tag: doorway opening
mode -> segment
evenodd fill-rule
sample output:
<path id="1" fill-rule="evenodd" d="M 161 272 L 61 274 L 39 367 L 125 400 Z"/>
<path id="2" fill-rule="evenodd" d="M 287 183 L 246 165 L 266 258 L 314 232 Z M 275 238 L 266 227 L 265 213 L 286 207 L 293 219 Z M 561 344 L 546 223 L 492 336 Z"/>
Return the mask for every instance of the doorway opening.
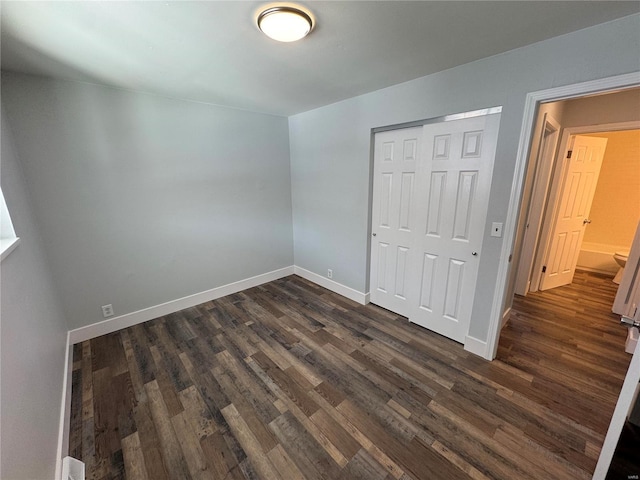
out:
<path id="1" fill-rule="evenodd" d="M 612 282 L 615 265 L 593 263 L 593 253 L 602 254 L 600 260 L 610 255 L 612 262 L 615 251 L 630 247 L 640 214 L 640 200 L 633 197 L 640 189 L 636 183 L 626 194 L 623 184 L 616 189 L 611 179 L 604 182 L 600 202 L 596 197 L 598 171 L 592 175 L 593 187 L 592 198 L 580 197 L 589 188 L 572 181 L 571 156 L 577 152 L 572 147 L 583 138 L 617 142 L 627 134 L 637 152 L 629 156 L 630 173 L 624 176 L 625 181 L 640 173 L 640 108 L 640 93 L 637 78 L 626 86 L 635 87 L 613 92 L 592 90 L 588 94 L 577 87 L 571 99 L 551 102 L 553 95 L 547 92 L 539 97 L 537 121 L 531 111 L 529 135 L 531 146 L 526 178 L 522 173 L 521 184 L 513 186 L 523 192 L 520 210 L 512 214 L 518 227 L 513 250 L 515 256 L 510 280 L 507 284 L 502 321 L 496 326 L 498 330 L 510 316 L 520 321 L 508 327 L 502 337 L 496 332 L 494 347 L 497 351 L 500 336 L 500 359 L 516 362 L 529 362 L 532 371 L 539 371 L 543 382 L 545 376 L 562 377 L 571 366 L 576 368 L 575 375 L 566 378 L 566 390 L 573 390 L 571 400 L 583 401 L 593 396 L 589 384 L 597 373 L 605 375 L 594 405 L 608 402 L 608 411 L 618 394 L 629 358 L 624 355 L 624 341 L 626 334 L 611 311 L 616 284 Z M 559 218 L 571 203 L 582 204 L 581 232 L 572 235 L 572 230 L 558 231 Z M 550 266 L 555 255 L 568 265 L 569 279 L 557 285 L 545 285 L 543 267 L 559 270 L 559 265 Z M 592 199 L 595 215 L 599 209 L 604 213 L 599 222 L 611 221 L 608 231 L 591 231 L 585 249 L 583 239 L 592 219 L 588 208 Z M 603 425 L 591 425 L 600 432 L 600 440 L 581 451 L 587 456 L 598 457 Z M 602 204 L 620 192 L 623 196 L 622 207 L 635 207 L 634 214 L 618 206 Z M 624 173 L 624 167 L 613 159 L 608 162 L 609 177 Z M 524 350 L 511 356 L 508 343 L 515 334 Z M 587 339 L 605 339 L 604 344 L 586 346 Z M 619 227 L 629 229 L 627 236 L 612 231 Z M 532 357 L 540 353 L 558 357 L 554 359 Z M 560 235 L 564 237 L 565 245 L 553 245 Z M 603 358 L 596 360 L 596 356 L 608 351 Z M 576 263 L 566 262 L 572 254 Z M 606 363 L 615 358 L 617 365 Z M 579 273 L 573 278 L 579 262 Z M 608 421 L 610 414 L 600 419 Z M 581 386 L 580 374 L 584 376 Z"/>
<path id="2" fill-rule="evenodd" d="M 508 305 L 512 305 L 514 297 L 571 284 L 577 270 L 608 276 L 613 282 L 620 267 L 618 259 L 628 257 L 640 216 L 640 108 L 640 88 L 623 91 L 541 104 L 535 124 L 533 147 L 529 158 L 516 240 L 514 266 Z M 505 310 L 503 326 L 509 316 L 509 309 Z"/>
<path id="3" fill-rule="evenodd" d="M 528 204 L 531 195 L 533 176 L 527 166 L 530 155 L 536 147 L 536 132 L 541 132 L 536 126 L 537 115 L 547 103 L 580 98 L 586 99 L 592 98 L 596 101 L 601 98 L 601 106 L 605 117 L 613 111 L 625 109 L 625 105 L 615 105 L 603 94 L 629 91 L 640 87 L 640 72 L 627 74 L 529 93 L 526 98 L 523 118 L 522 131 L 518 147 L 513 183 L 505 224 L 505 237 L 502 247 L 498 268 L 497 285 L 492 302 L 488 334 L 483 356 L 489 360 L 496 357 L 501 328 L 510 311 L 514 292 L 518 261 L 522 245 L 522 228 L 517 228 L 519 223 L 521 227 L 526 217 L 520 215 L 520 206 Z M 637 119 L 637 103 L 626 106 L 633 119 Z M 604 124 L 613 122 L 610 117 L 598 123 Z M 528 169 L 529 175 L 525 183 L 525 173 Z M 516 232 L 520 234 L 516 243 Z"/>
<path id="4" fill-rule="evenodd" d="M 625 91 L 596 96 L 547 103 L 540 106 L 529 159 L 516 242 L 513 278 L 509 299 L 515 294 L 525 296 L 529 293 L 570 284 L 576 269 L 615 276 L 619 266 L 613 255 L 628 255 L 640 214 L 640 112 L 637 108 L 640 103 L 640 90 L 633 89 Z"/>

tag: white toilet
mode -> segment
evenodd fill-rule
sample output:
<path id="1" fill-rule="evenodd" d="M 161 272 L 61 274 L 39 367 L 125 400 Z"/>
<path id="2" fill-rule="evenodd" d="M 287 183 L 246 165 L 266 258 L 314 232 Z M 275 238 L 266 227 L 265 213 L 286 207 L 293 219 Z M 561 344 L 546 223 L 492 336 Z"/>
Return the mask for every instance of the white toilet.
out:
<path id="1" fill-rule="evenodd" d="M 620 284 L 624 271 L 625 266 L 629 255 L 629 251 L 618 251 L 612 256 L 616 262 L 620 267 L 616 275 L 613 280 L 613 283 Z"/>

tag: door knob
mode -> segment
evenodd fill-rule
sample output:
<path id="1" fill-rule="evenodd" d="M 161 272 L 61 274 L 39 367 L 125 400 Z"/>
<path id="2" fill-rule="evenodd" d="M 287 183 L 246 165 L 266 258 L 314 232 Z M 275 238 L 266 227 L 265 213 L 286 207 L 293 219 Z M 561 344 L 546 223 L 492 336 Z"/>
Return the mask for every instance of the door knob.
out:
<path id="1" fill-rule="evenodd" d="M 376 237 L 374 236 L 378 235 L 376 233 L 372 233 L 372 236 Z"/>
<path id="2" fill-rule="evenodd" d="M 589 219 L 584 219 L 583 221 L 583 225 L 590 224 L 591 222 L 591 220 Z"/>
<path id="3" fill-rule="evenodd" d="M 472 252 L 473 257 L 474 256 L 478 256 L 478 253 L 476 252 Z"/>

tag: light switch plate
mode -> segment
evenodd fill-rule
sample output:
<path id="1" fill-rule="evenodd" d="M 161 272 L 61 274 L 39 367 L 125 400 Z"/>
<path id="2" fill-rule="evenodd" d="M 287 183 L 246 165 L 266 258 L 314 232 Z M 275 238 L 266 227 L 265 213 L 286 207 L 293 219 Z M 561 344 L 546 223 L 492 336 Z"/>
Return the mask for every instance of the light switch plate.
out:
<path id="1" fill-rule="evenodd" d="M 502 235 L 503 223 L 495 222 L 493 224 L 492 222 L 491 236 L 494 237 L 502 237 Z"/>

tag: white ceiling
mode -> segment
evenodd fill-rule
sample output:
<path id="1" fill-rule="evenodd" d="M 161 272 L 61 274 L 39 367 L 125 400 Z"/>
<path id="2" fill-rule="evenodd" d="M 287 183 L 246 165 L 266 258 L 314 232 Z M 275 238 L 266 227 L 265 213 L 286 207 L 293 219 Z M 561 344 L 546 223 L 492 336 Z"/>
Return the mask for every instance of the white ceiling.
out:
<path id="1" fill-rule="evenodd" d="M 262 112 L 289 115 L 436 72 L 640 11 L 640 2 L 596 1 L 469 1 L 372 1 L 306 1 L 299 3 L 312 11 L 318 25 L 308 38 L 293 44 L 277 43 L 261 34 L 255 25 L 255 17 L 265 2 L 244 1 L 154 2 L 36 2 L 2 1 L 1 20 L 1 69 L 97 83 Z"/>

